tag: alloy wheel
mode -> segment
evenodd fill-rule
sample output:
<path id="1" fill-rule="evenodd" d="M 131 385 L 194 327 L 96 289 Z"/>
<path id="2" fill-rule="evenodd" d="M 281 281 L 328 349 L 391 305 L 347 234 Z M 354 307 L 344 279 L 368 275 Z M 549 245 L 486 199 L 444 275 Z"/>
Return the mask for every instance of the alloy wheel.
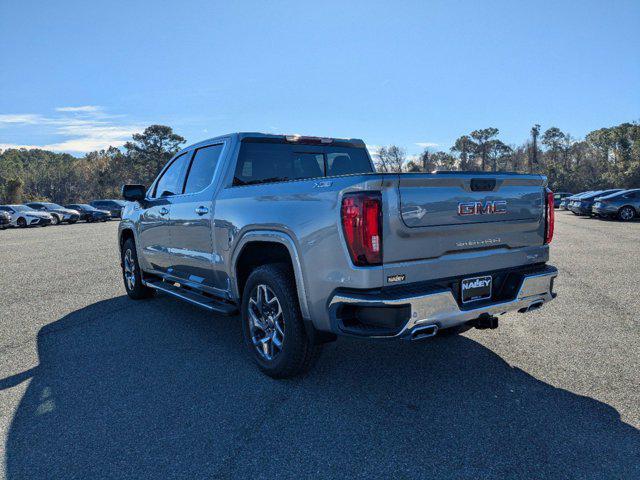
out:
<path id="1" fill-rule="evenodd" d="M 271 361 L 282 352 L 284 340 L 284 318 L 282 308 L 278 299 L 272 289 L 268 285 L 260 284 L 254 288 L 248 303 L 248 317 L 252 343 L 261 357 L 267 361 Z"/>
<path id="2" fill-rule="evenodd" d="M 126 283 L 129 290 L 133 290 L 135 287 L 136 278 L 135 280 L 135 262 L 131 250 L 127 249 L 125 253 L 124 260 L 124 274 Z"/>
<path id="3" fill-rule="evenodd" d="M 631 220 L 634 216 L 634 213 L 632 209 L 628 207 L 624 207 L 620 212 L 620 218 L 625 221 Z"/>

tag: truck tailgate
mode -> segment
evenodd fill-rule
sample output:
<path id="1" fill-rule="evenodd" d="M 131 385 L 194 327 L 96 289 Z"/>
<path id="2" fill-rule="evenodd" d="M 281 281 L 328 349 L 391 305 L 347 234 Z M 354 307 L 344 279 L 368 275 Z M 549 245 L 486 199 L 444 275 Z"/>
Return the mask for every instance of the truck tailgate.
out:
<path id="1" fill-rule="evenodd" d="M 391 263 L 434 258 L 466 251 L 503 248 L 515 248 L 544 244 L 544 194 L 545 178 L 538 175 L 468 173 L 462 172 L 437 174 L 397 174 L 395 188 L 388 189 L 388 213 L 383 234 L 384 242 L 384 263 Z"/>

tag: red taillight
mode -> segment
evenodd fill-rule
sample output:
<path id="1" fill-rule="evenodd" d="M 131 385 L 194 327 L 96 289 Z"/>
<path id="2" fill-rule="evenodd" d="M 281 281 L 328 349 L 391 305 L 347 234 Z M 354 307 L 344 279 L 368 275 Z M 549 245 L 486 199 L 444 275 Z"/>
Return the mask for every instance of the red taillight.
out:
<path id="1" fill-rule="evenodd" d="M 554 193 L 547 188 L 546 195 L 546 202 L 545 209 L 546 207 L 545 218 L 545 244 L 550 244 L 553 238 L 555 218 L 554 215 Z"/>
<path id="2" fill-rule="evenodd" d="M 365 266 L 380 265 L 382 261 L 382 231 L 381 224 L 382 218 L 381 197 L 380 193 L 372 192 L 346 194 L 343 198 L 341 212 L 342 224 L 346 242 L 353 263 L 357 266 Z"/>

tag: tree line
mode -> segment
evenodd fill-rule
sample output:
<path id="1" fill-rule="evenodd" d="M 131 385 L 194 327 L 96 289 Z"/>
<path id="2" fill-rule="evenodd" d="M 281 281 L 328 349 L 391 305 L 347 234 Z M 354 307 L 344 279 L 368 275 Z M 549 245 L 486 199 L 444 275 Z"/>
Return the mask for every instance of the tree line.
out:
<path id="1" fill-rule="evenodd" d="M 379 147 L 374 153 L 374 162 L 379 172 L 429 172 L 437 170 L 505 171 L 542 173 L 549 178 L 550 186 L 555 191 L 579 191 L 613 187 L 628 188 L 640 187 L 640 126 L 636 121 L 593 131 L 580 140 L 554 126 L 542 131 L 539 124 L 532 127 L 530 139 L 520 145 L 507 145 L 499 139 L 499 130 L 493 127 L 475 130 L 458 138 L 448 151 L 433 151 L 426 149 L 415 158 L 408 158 L 405 150 L 397 145 Z M 151 125 L 120 148 L 110 147 L 104 150 L 91 152 L 79 158 L 68 154 L 36 149 L 8 149 L 0 152 L 0 203 L 21 203 L 29 201 L 52 201 L 58 203 L 85 202 L 98 198 L 119 198 L 121 186 L 126 183 L 138 183 L 149 185 L 162 167 L 185 143 L 185 139 L 174 132 L 170 126 Z"/>
<path id="2" fill-rule="evenodd" d="M 62 204 L 66 203 L 85 202 L 101 198 L 120 198 L 121 186 L 126 183 L 150 184 L 164 164 L 179 150 L 186 140 L 172 131 L 171 127 L 160 125 L 151 125 L 141 133 L 133 135 L 131 140 L 121 148 L 110 147 L 104 150 L 90 152 L 79 158 L 68 154 L 36 149 L 8 149 L 0 153 L 0 203 L 21 203 L 29 201 L 51 201 Z"/>
<path id="3" fill-rule="evenodd" d="M 520 145 L 507 145 L 498 138 L 499 130 L 494 127 L 475 130 L 458 138 L 448 151 L 431 151 L 427 148 L 415 158 L 408 158 L 404 149 L 395 145 L 378 147 L 374 153 L 374 161 L 378 170 L 384 172 L 428 172 L 440 170 L 493 171 L 509 171 L 525 173 L 540 173 L 548 176 L 550 187 L 556 191 L 579 191 L 617 187 L 624 188 L 640 188 L 640 123 L 631 122 L 592 131 L 580 140 L 556 127 L 550 127 L 543 132 L 538 124 L 532 126 L 530 139 Z"/>

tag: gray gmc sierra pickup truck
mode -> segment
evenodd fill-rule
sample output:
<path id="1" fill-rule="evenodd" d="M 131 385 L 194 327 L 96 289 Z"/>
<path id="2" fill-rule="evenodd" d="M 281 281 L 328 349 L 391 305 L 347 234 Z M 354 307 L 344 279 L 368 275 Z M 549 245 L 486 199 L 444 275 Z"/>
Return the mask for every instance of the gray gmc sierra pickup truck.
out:
<path id="1" fill-rule="evenodd" d="M 308 370 L 324 343 L 342 335 L 372 338 L 399 338 L 415 340 L 477 328 L 496 328 L 498 316 L 511 311 L 528 312 L 555 298 L 553 284 L 558 270 L 547 264 L 554 225 L 553 197 L 543 176 L 493 172 L 376 173 L 364 143 L 360 140 L 244 133 L 236 133 L 211 139 L 182 149 L 167 163 L 151 186 L 125 185 L 122 194 L 127 201 L 118 233 L 124 282 L 129 297 L 142 299 L 161 291 L 222 315 L 240 312 L 246 348 L 259 367 L 268 375 L 282 379 Z"/>

